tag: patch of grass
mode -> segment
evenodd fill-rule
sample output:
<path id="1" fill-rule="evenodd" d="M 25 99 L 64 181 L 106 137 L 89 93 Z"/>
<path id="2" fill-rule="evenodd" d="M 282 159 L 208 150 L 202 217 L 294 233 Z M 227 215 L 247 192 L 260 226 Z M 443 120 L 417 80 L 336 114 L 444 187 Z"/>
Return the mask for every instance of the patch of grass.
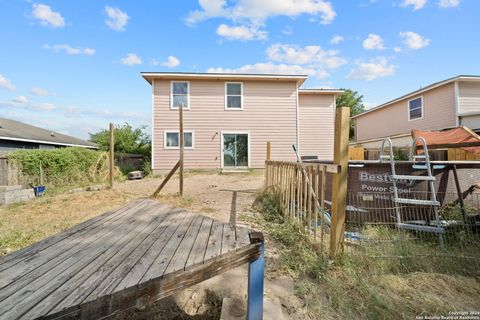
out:
<path id="1" fill-rule="evenodd" d="M 253 208 L 260 212 L 265 220 L 269 222 L 275 222 L 280 223 L 284 221 L 284 219 L 281 206 L 280 193 L 276 190 L 272 188 L 262 190 L 258 193 L 254 203 L 253 204 Z"/>
<path id="2" fill-rule="evenodd" d="M 193 202 L 193 198 L 189 196 L 184 195 L 183 197 L 181 196 L 177 193 L 167 193 L 169 194 L 160 193 L 156 198 L 156 199 L 169 204 L 176 207 L 186 208 L 190 208 L 192 206 Z"/>

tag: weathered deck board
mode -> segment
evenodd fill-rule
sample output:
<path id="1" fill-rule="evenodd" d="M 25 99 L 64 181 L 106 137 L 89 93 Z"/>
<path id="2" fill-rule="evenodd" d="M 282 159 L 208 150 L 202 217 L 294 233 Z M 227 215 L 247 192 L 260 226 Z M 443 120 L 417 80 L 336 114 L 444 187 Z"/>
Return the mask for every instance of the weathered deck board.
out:
<path id="1" fill-rule="evenodd" d="M 260 255 L 259 244 L 251 244 L 248 237 L 249 229 L 239 228 L 176 208 L 172 208 L 151 200 L 131 201 L 125 206 L 106 213 L 38 243 L 0 259 L 0 319 L 73 318 L 79 317 L 87 319 L 105 316 L 133 306 L 146 304 L 167 296 L 178 290 L 199 282 L 244 263 L 251 261 Z"/>
<path id="2" fill-rule="evenodd" d="M 112 211 L 105 215 L 91 219 L 95 221 L 90 223 L 90 219 L 85 222 L 57 235 L 44 239 L 45 243 L 42 241 L 13 253 L 5 256 L 0 259 L 0 272 L 13 267 L 23 270 L 21 263 L 32 266 L 31 261 L 35 259 L 35 263 L 41 263 L 41 260 L 36 258 L 43 250 L 48 249 L 52 252 L 55 246 L 66 246 L 68 242 L 78 241 L 79 243 L 82 239 L 82 236 L 94 229 L 113 221 L 133 207 L 140 202 L 126 204 L 127 206 Z M 42 254 L 44 259 L 46 256 Z M 81 228 L 78 226 L 84 226 Z M 0 289 L 2 286 L 0 283 Z"/>
<path id="3" fill-rule="evenodd" d="M 194 265 L 199 263 L 203 263 L 205 252 L 207 248 L 209 238 L 211 229 L 212 228 L 213 220 L 207 217 L 204 217 L 198 235 L 191 252 L 185 265 L 185 269 L 189 266 Z"/>
<path id="4" fill-rule="evenodd" d="M 110 256 L 104 255 L 100 259 L 96 259 L 80 272 L 76 274 L 67 282 L 43 300 L 41 305 L 36 307 L 26 314 L 24 318 L 34 318 L 41 315 L 50 310 L 56 305 L 64 299 L 67 295 L 72 294 L 72 291 L 81 292 L 80 296 L 75 298 L 76 301 L 81 301 L 94 291 L 99 289 L 99 285 L 104 283 L 113 276 L 119 276 L 124 273 L 117 271 L 118 266 L 125 260 L 132 256 L 137 246 L 149 236 L 153 234 L 152 229 L 162 225 L 164 219 L 170 218 L 170 215 L 159 214 L 154 222 L 159 219 L 161 224 L 151 223 L 149 224 L 124 246 L 119 251 L 110 251 Z M 163 213 L 170 209 L 166 206 L 162 206 L 158 212 L 152 211 L 152 213 Z"/>
<path id="5" fill-rule="evenodd" d="M 66 238 L 70 237 L 75 234 L 80 234 L 80 232 L 84 231 L 88 228 L 93 226 L 106 218 L 108 219 L 112 218 L 117 214 L 126 210 L 142 201 L 142 199 L 131 201 L 126 205 L 104 213 L 98 216 L 83 222 L 63 232 L 48 237 L 40 242 L 24 248 L 2 257 L 0 257 L 0 271 L 2 271 L 21 261 L 23 257 L 32 255 L 32 253 L 37 253 L 53 245 Z M 7 264 L 10 260 L 12 263 Z"/>
<path id="6" fill-rule="evenodd" d="M 97 259 L 109 259 L 119 251 L 144 225 L 152 220 L 145 216 L 134 216 L 128 223 L 122 224 L 114 231 L 120 236 L 116 236 L 113 232 L 109 233 L 109 238 L 105 238 L 99 243 L 95 242 L 84 250 L 77 253 L 71 256 L 41 276 L 34 278 L 34 273 L 24 278 L 27 282 L 22 289 L 17 291 L 3 301 L 12 307 L 3 314 L 8 318 L 13 318 L 19 309 L 28 309 L 32 308 L 47 295 L 49 295 L 75 274 L 81 272 Z M 11 286 L 16 289 L 16 284 Z"/>
<path id="7" fill-rule="evenodd" d="M 84 257 L 85 252 L 91 254 L 96 252 L 88 250 L 90 247 L 94 247 L 99 240 L 114 239 L 112 235 L 116 233 L 123 234 L 122 230 L 126 230 L 133 225 L 130 222 L 136 218 L 131 216 L 136 211 L 132 208 L 126 211 L 131 214 L 121 216 L 120 219 L 111 224 L 104 225 L 100 230 L 92 229 L 92 233 L 84 234 L 79 243 L 66 241 L 65 246 L 56 246 L 45 252 L 44 255 L 36 253 L 15 266 L 14 271 L 10 269 L 0 273 L 5 276 L 0 277 L 3 281 L 8 281 L 8 286 L 4 286 L 0 291 L 0 302 L 7 298 L 11 299 L 17 296 L 12 293 L 18 293 L 20 288 L 27 286 L 31 287 L 33 280 L 37 279 L 48 280 L 48 276 L 43 276 L 48 273 L 58 274 L 62 270 L 68 267 L 68 263 L 78 262 L 80 257 Z M 139 203 L 138 207 L 141 209 L 147 205 L 143 203 Z M 120 220 L 123 216 L 124 220 Z"/>

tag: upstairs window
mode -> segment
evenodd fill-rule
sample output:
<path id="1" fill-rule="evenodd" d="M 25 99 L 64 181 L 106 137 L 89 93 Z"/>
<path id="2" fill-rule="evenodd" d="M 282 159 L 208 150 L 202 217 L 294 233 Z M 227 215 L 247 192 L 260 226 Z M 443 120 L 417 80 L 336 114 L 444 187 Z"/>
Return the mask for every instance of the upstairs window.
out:
<path id="1" fill-rule="evenodd" d="M 225 109 L 230 110 L 242 110 L 243 108 L 243 85 L 242 83 L 234 82 L 228 82 L 224 85 L 226 86 Z"/>
<path id="2" fill-rule="evenodd" d="M 423 98 L 419 97 L 408 102 L 409 110 L 409 120 L 412 120 L 419 119 L 423 118 Z"/>
<path id="3" fill-rule="evenodd" d="M 172 82 L 171 85 L 171 108 L 174 109 L 178 109 L 182 104 L 184 107 L 184 109 L 189 109 L 189 82 Z"/>
<path id="4" fill-rule="evenodd" d="M 164 136 L 165 146 L 164 144 L 165 149 L 179 149 L 180 143 L 179 136 L 179 132 L 177 131 L 165 131 L 165 138 Z M 187 149 L 193 149 L 194 144 L 193 143 L 193 132 L 191 131 L 184 131 L 184 147 Z"/>

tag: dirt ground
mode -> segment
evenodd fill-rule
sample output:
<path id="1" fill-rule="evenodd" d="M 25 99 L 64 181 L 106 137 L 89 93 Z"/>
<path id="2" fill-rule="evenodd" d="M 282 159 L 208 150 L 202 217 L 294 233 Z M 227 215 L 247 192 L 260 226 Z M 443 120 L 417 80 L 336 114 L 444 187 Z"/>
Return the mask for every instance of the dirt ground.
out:
<path id="1" fill-rule="evenodd" d="M 127 181 L 115 184 L 113 189 L 105 189 L 98 191 L 69 192 L 35 199 L 30 202 L 0 207 L 0 256 L 40 240 L 45 237 L 63 230 L 97 215 L 121 205 L 133 199 L 150 196 L 161 182 L 160 178 L 148 178 L 141 180 Z M 156 200 L 180 207 L 184 207 L 194 212 L 199 213 L 224 221 L 234 221 L 239 214 L 250 212 L 257 191 L 263 186 L 263 171 L 238 174 L 186 173 L 183 198 L 178 197 L 178 180 L 175 176 L 162 191 Z M 242 302 L 234 304 L 244 311 L 247 289 L 248 270 L 246 265 L 225 273 L 159 302 L 155 306 L 141 310 L 131 310 L 115 316 L 116 319 L 219 319 L 222 299 L 226 297 Z M 267 243 L 266 250 L 265 313 L 272 315 L 266 318 L 285 319 L 291 318 L 301 303 L 294 294 L 294 282 L 291 278 L 276 274 L 275 270 L 277 251 Z"/>

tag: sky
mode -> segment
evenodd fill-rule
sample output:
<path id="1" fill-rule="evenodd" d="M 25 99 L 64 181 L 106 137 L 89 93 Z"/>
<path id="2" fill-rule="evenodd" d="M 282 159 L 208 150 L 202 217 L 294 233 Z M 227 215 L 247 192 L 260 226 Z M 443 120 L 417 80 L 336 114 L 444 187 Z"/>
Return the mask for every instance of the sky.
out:
<path id="1" fill-rule="evenodd" d="M 0 0 L 0 116 L 17 120 L 83 138 L 108 127 L 108 122 L 129 123 L 136 127 L 146 125 L 148 131 L 151 120 L 151 86 L 139 75 L 142 71 L 275 73 L 308 74 L 310 78 L 303 87 L 350 88 L 364 96 L 365 105 L 370 108 L 432 83 L 462 74 L 480 75 L 480 0 L 266 0 L 98 1 L 75 1 L 43 0 L 39 2 L 16 0 Z"/>

